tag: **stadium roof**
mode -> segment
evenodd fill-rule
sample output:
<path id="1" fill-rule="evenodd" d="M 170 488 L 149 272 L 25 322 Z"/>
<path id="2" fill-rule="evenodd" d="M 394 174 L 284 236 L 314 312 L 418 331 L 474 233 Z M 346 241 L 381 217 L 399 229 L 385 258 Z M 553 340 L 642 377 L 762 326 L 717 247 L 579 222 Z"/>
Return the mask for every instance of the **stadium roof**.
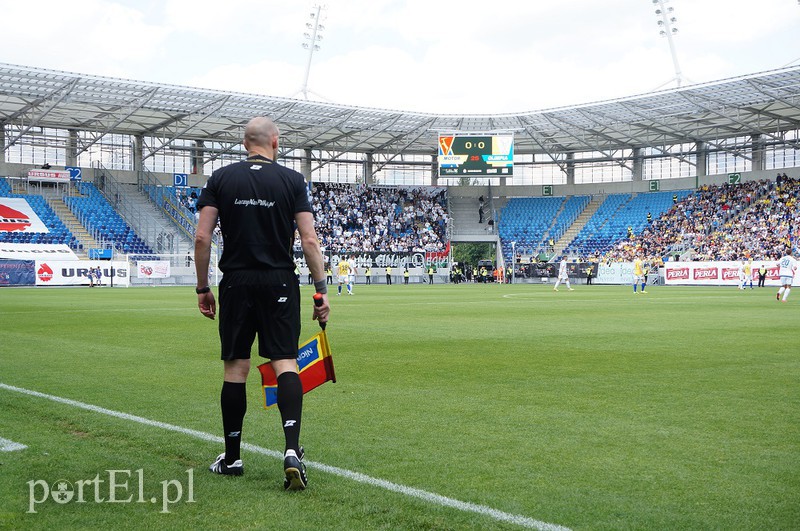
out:
<path id="1" fill-rule="evenodd" d="M 438 133 L 461 132 L 514 132 L 516 153 L 610 152 L 635 147 L 653 147 L 705 141 L 711 144 L 726 138 L 760 134 L 769 142 L 783 143 L 799 149 L 798 139 L 784 139 L 780 132 L 800 128 L 800 66 L 596 103 L 512 114 L 442 115 L 348 106 L 277 97 L 210 90 L 89 75 L 0 63 L 0 123 L 15 125 L 7 136 L 6 146 L 13 144 L 33 127 L 88 130 L 97 141 L 108 132 L 157 138 L 153 152 L 170 147 L 178 139 L 213 141 L 232 147 L 240 143 L 243 125 L 254 115 L 269 115 L 282 127 L 283 148 L 309 148 L 334 152 L 411 153 L 435 154 Z"/>

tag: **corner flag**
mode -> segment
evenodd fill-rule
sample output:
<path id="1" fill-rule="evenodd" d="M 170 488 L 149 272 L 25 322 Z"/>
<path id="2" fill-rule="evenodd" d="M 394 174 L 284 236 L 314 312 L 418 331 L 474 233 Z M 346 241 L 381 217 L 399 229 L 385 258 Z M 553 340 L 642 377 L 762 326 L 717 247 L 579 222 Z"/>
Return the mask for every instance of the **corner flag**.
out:
<path id="1" fill-rule="evenodd" d="M 333 361 L 326 333 L 323 329 L 299 347 L 297 363 L 299 376 L 301 381 L 304 394 L 328 381 L 336 382 Z M 265 409 L 277 405 L 277 379 L 270 363 L 265 363 L 258 366 L 262 379 L 262 384 L 265 396 Z"/>

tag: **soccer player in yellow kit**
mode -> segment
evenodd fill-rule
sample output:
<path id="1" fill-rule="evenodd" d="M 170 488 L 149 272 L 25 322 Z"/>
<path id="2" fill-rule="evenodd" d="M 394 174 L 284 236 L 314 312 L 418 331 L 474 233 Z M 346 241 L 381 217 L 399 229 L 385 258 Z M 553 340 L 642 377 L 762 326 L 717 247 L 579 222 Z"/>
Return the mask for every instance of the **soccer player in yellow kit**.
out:
<path id="1" fill-rule="evenodd" d="M 744 271 L 745 279 L 742 285 L 742 289 L 745 289 L 745 285 L 749 280 L 749 286 L 751 290 L 753 289 L 752 272 L 752 262 L 749 260 L 744 263 Z"/>
<path id="2" fill-rule="evenodd" d="M 645 287 L 646 287 L 644 270 L 645 266 L 641 254 L 637 254 L 634 260 L 633 277 L 633 292 L 637 294 L 637 284 L 641 283 L 641 292 L 646 294 Z"/>
<path id="3" fill-rule="evenodd" d="M 337 295 L 341 295 L 343 283 L 347 285 L 348 294 L 352 294 L 352 288 L 349 282 L 349 276 L 351 271 L 351 267 L 349 263 L 345 258 L 339 262 L 337 266 L 338 280 L 338 288 Z"/>

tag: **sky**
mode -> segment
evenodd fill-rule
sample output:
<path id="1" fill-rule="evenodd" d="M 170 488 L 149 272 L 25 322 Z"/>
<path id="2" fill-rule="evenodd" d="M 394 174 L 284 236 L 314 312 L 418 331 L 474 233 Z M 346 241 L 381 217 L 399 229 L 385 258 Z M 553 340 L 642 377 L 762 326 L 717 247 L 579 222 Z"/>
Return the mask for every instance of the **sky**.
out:
<path id="1" fill-rule="evenodd" d="M 3 39 L 0 62 L 135 80 L 264 95 L 300 98 L 309 54 L 302 46 L 315 6 L 322 5 L 322 39 L 313 56 L 308 81 L 309 99 L 346 105 L 438 114 L 497 114 L 533 111 L 631 96 L 676 87 L 676 75 L 667 38 L 659 36 L 654 0 L 328 0 L 324 4 L 303 0 L 36 0 L 0 0 Z M 673 40 L 684 86 L 799 65 L 800 0 L 668 0 L 678 31 Z"/>

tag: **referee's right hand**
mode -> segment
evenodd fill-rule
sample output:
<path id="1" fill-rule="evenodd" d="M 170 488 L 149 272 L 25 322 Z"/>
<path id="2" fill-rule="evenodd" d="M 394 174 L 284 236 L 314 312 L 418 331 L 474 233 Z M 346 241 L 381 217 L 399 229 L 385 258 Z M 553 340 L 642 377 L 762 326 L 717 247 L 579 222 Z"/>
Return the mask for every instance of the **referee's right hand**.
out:
<path id="1" fill-rule="evenodd" d="M 216 310 L 216 303 L 214 295 L 212 291 L 207 291 L 209 292 L 199 294 L 197 295 L 198 299 L 198 306 L 201 313 L 206 317 L 212 320 L 216 319 L 215 318 Z"/>

